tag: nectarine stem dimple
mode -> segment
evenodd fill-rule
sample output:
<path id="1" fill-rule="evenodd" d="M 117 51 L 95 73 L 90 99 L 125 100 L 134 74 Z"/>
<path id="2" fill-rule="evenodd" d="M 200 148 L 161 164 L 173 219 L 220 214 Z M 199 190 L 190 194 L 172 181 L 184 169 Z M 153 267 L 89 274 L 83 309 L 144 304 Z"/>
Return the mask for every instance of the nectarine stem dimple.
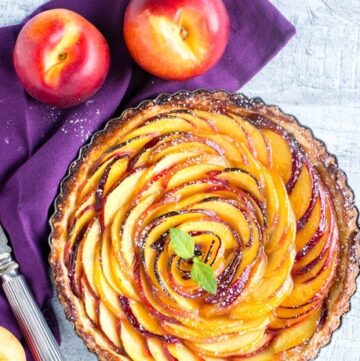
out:
<path id="1" fill-rule="evenodd" d="M 62 52 L 58 54 L 58 60 L 61 61 L 65 60 L 67 57 L 67 53 L 63 52 Z"/>
<path id="2" fill-rule="evenodd" d="M 185 27 L 181 26 L 180 29 L 180 35 L 182 39 L 182 40 L 186 40 L 186 37 L 187 39 L 189 33 L 187 29 Z"/>

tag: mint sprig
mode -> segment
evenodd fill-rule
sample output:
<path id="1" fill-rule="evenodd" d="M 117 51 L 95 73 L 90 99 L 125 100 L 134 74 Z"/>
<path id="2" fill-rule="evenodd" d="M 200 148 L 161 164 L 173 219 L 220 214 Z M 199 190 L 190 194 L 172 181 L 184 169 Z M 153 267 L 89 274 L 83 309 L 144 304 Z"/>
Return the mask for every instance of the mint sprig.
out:
<path id="1" fill-rule="evenodd" d="M 170 235 L 170 245 L 174 248 L 175 254 L 181 258 L 186 259 L 192 259 L 193 263 L 191 270 L 191 276 L 192 280 L 196 282 L 202 289 L 212 294 L 216 294 L 217 290 L 217 284 L 214 272 L 212 268 L 208 265 L 202 261 L 200 257 L 195 257 L 195 242 L 193 238 L 187 233 L 179 229 L 175 228 L 171 228 L 169 231 Z"/>
<path id="2" fill-rule="evenodd" d="M 175 251 L 176 255 L 184 259 L 190 259 L 194 256 L 195 248 L 195 242 L 193 238 L 187 233 L 179 229 L 175 228 L 172 228 L 168 231 L 170 232 L 170 236 L 171 244 Z"/>
<path id="3" fill-rule="evenodd" d="M 200 258 L 194 256 L 193 261 L 193 265 L 191 271 L 191 277 L 195 282 L 199 284 L 201 288 L 207 291 L 212 294 L 216 294 L 217 290 L 217 285 L 215 275 L 213 269 L 209 265 L 202 262 Z"/>

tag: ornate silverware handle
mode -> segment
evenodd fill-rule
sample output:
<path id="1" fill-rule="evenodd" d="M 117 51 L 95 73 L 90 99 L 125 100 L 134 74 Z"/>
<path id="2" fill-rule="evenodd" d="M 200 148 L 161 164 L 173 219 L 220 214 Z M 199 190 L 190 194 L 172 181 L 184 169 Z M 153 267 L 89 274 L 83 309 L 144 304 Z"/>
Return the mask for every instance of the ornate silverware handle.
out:
<path id="1" fill-rule="evenodd" d="M 14 271 L 9 274 L 3 276 L 3 282 L 2 286 L 14 313 L 27 341 L 27 342 L 36 361 L 64 361 L 56 341 L 31 293 L 29 288 L 23 276 Z"/>

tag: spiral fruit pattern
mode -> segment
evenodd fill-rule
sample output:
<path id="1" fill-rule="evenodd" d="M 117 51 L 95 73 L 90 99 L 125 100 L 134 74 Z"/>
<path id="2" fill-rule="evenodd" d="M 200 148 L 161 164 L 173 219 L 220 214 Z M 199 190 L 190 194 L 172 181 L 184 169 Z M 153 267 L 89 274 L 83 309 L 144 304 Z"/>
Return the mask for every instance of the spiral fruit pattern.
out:
<path id="1" fill-rule="evenodd" d="M 297 347 L 307 342 L 322 325 L 326 312 L 326 300 L 336 272 L 339 256 L 339 234 L 335 212 L 329 192 L 304 149 L 289 131 L 256 109 L 256 102 L 250 105 L 240 97 L 241 103 L 225 102 L 205 94 L 206 104 L 183 96 L 181 101 L 164 98 L 151 106 L 128 112 L 124 121 L 112 123 L 104 134 L 99 135 L 72 172 L 77 175 L 72 194 L 66 194 L 65 244 L 58 256 L 63 258 L 69 287 L 74 297 L 73 305 L 83 317 L 82 322 L 97 330 L 96 338 L 108 352 L 107 360 L 234 360 L 279 360 L 293 356 Z M 178 228 L 192 236 L 195 242 L 195 254 L 214 271 L 218 292 L 209 295 L 190 276 L 191 261 L 179 258 L 170 243 L 169 228 Z"/>

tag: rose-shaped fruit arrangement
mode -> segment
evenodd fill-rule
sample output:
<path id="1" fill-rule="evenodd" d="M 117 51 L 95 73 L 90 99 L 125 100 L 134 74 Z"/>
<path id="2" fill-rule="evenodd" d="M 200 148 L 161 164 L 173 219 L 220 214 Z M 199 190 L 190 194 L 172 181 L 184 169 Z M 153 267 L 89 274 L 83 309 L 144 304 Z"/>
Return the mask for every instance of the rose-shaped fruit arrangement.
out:
<path id="1" fill-rule="evenodd" d="M 354 287 L 354 275 L 346 270 L 356 269 L 356 259 L 347 256 L 352 245 L 348 240 L 349 232 L 356 228 L 354 214 L 346 211 L 340 198 L 333 202 L 339 195 L 339 183 L 334 183 L 336 168 L 333 158 L 326 155 L 324 148 L 291 118 L 272 108 L 238 95 L 231 96 L 221 93 L 196 92 L 162 97 L 125 113 L 120 121 L 114 121 L 82 152 L 79 161 L 72 167 L 57 204 L 57 211 L 53 219 L 52 253 L 51 261 L 59 294 L 78 331 L 103 360 L 233 360 L 301 360 L 311 358 L 329 337 Z M 340 259 L 343 267 L 337 269 Z"/>

